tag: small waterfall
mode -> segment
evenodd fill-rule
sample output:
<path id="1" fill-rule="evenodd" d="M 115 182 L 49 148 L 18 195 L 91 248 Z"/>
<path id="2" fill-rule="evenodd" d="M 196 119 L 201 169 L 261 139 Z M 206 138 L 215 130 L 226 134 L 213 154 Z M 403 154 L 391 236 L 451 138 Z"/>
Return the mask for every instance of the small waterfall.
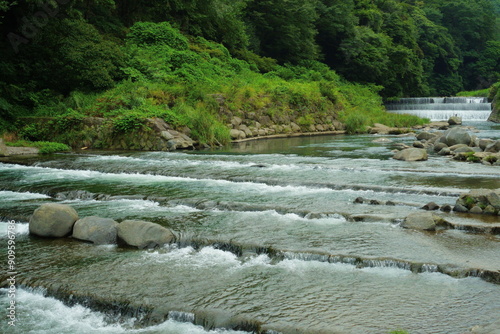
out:
<path id="1" fill-rule="evenodd" d="M 432 121 L 448 120 L 451 116 L 458 116 L 467 121 L 486 121 L 492 112 L 491 103 L 488 103 L 488 99 L 484 97 L 423 97 L 418 98 L 403 98 L 397 101 L 386 103 L 386 110 L 392 113 L 415 115 L 424 118 L 428 118 Z"/>
<path id="2" fill-rule="evenodd" d="M 172 311 L 168 312 L 168 319 L 171 320 L 184 323 L 194 323 L 195 321 L 195 314 L 186 312 L 176 311 Z"/>

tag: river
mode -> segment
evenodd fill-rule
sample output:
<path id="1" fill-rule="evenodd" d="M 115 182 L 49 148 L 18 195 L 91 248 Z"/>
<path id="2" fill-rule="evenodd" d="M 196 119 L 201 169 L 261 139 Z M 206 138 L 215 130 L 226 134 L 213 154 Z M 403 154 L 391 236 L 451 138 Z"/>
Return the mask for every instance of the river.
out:
<path id="1" fill-rule="evenodd" d="M 500 172 L 498 167 L 454 161 L 437 155 L 424 162 L 393 161 L 391 151 L 396 143 L 411 144 L 415 137 L 385 136 L 393 143 L 374 143 L 375 135 L 323 136 L 252 141 L 217 150 L 178 152 L 89 152 L 20 159 L 0 163 L 0 228 L 2 261 L 7 262 L 6 248 L 8 221 L 16 220 L 17 326 L 11 329 L 4 320 L 0 326 L 4 333 L 245 333 L 255 330 L 270 333 L 385 333 L 403 328 L 411 333 L 464 333 L 474 326 L 491 323 L 500 312 L 500 286 L 476 273 L 483 271 L 496 272 L 500 270 L 499 235 L 468 232 L 467 226 L 499 225 L 497 217 L 439 213 L 459 227 L 439 232 L 425 232 L 403 229 L 400 224 L 404 217 L 429 202 L 453 205 L 459 194 L 477 188 L 500 189 Z M 119 220 L 142 219 L 158 223 L 176 232 L 179 242 L 159 249 L 139 250 L 110 245 L 95 246 L 70 239 L 47 240 L 28 235 L 28 217 L 40 204 L 55 201 L 72 205 L 82 217 L 93 215 Z M 500 139 L 499 125 L 473 122 L 481 130 L 475 135 Z M 0 295 L 1 310 L 8 307 L 7 289 L 2 289 Z M 370 200 L 391 201 L 396 205 L 371 205 Z M 365 198 L 364 203 L 354 203 L 357 197 Z"/>

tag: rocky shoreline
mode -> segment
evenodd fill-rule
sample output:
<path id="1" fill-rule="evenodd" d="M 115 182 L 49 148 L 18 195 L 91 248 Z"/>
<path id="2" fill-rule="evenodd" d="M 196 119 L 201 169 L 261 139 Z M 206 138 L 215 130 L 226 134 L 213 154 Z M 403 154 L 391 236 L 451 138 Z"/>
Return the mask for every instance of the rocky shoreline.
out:
<path id="1" fill-rule="evenodd" d="M 399 150 L 395 152 L 394 159 L 408 161 L 423 161 L 427 160 L 429 154 L 436 154 L 442 156 L 449 156 L 458 161 L 474 162 L 489 165 L 500 166 L 500 140 L 496 140 L 480 138 L 471 133 L 472 128 L 461 126 L 461 119 L 453 117 L 447 122 L 434 122 L 423 128 L 416 129 L 419 131 L 416 135 L 416 141 L 413 142 L 412 147 L 404 145 Z"/>
<path id="2" fill-rule="evenodd" d="M 500 166 L 500 140 L 480 139 L 470 132 L 471 128 L 461 126 L 461 119 L 452 116 L 449 121 L 433 122 L 426 125 L 412 128 L 405 128 L 389 127 L 382 124 L 375 124 L 367 129 L 367 133 L 381 135 L 414 135 L 416 139 L 412 146 L 401 145 L 395 153 L 394 159 L 409 161 L 423 161 L 428 159 L 429 154 L 435 154 L 443 156 L 449 156 L 456 160 L 471 162 L 478 162 L 489 165 Z M 190 137 L 190 129 L 184 128 L 179 131 L 175 130 L 163 120 L 158 118 L 147 118 L 144 126 L 127 133 L 116 133 L 104 118 L 88 117 L 81 124 L 82 129 L 80 133 L 75 135 L 71 144 L 74 149 L 134 150 L 145 151 L 171 151 L 180 149 L 189 150 L 209 148 L 205 145 L 201 145 Z M 233 143 L 238 143 L 256 140 L 307 136 L 330 135 L 341 135 L 346 134 L 345 125 L 332 119 L 325 119 L 325 124 L 311 124 L 307 126 L 300 126 L 289 120 L 280 120 L 288 124 L 277 124 L 268 117 L 261 117 L 257 120 L 233 117 L 228 125 Z M 0 138 L 0 157 L 4 157 L 20 155 L 35 155 L 39 153 L 38 148 L 26 147 L 8 147 Z M 391 142 L 385 138 L 377 138 L 377 142 Z M 38 120 L 40 127 L 45 120 Z"/>

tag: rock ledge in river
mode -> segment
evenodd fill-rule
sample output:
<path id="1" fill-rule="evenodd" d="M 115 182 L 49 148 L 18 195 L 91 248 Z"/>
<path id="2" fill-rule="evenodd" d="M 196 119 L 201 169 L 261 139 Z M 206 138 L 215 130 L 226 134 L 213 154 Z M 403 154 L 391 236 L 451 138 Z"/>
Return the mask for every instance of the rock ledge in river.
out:
<path id="1" fill-rule="evenodd" d="M 429 212 L 416 212 L 409 214 L 401 225 L 403 228 L 419 230 L 431 231 L 435 231 L 439 226 L 446 225 L 444 220 L 440 217 Z"/>
<path id="2" fill-rule="evenodd" d="M 413 148 L 409 148 L 398 152 L 393 156 L 393 159 L 407 161 L 424 161 L 428 159 L 428 155 L 426 150 L 425 149 Z"/>

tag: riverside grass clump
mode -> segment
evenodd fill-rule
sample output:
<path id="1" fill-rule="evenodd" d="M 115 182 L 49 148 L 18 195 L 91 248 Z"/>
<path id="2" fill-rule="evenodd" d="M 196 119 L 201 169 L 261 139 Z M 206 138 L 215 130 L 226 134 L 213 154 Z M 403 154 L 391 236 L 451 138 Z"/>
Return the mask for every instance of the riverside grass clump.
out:
<path id="1" fill-rule="evenodd" d="M 33 142 L 25 140 L 21 140 L 13 142 L 6 142 L 6 146 L 17 147 L 35 147 L 39 149 L 39 154 L 50 154 L 60 152 L 66 152 L 70 151 L 70 147 L 65 144 L 54 142 L 41 141 L 37 141 Z"/>
<path id="2" fill-rule="evenodd" d="M 374 86 L 354 84 L 345 84 L 340 88 L 347 101 L 345 109 L 340 114 L 340 120 L 345 123 L 346 131 L 350 134 L 366 132 L 367 127 L 371 126 L 376 123 L 380 123 L 392 127 L 410 127 L 418 125 L 422 125 L 428 123 L 430 119 L 424 119 L 413 115 L 401 114 L 393 114 L 386 111 L 382 101 L 382 97 L 376 93 L 382 88 L 378 86 Z"/>
<path id="3" fill-rule="evenodd" d="M 235 58 L 223 45 L 198 37 L 185 36 L 167 23 L 147 23 L 139 22 L 132 26 L 121 51 L 127 58 L 122 70 L 125 77 L 112 87 L 99 93 L 93 92 L 73 91 L 66 97 L 43 98 L 37 107 L 35 117 L 54 116 L 54 109 L 59 110 L 54 128 L 61 133 L 70 134 L 55 136 L 59 140 L 70 143 L 71 131 L 77 131 L 74 126 L 84 117 L 91 116 L 108 118 L 117 133 L 128 133 L 142 127 L 146 118 L 160 117 L 176 129 L 189 128 L 193 139 L 205 144 L 224 144 L 230 141 L 228 124 L 231 116 L 243 116 L 247 113 L 254 112 L 272 117 L 279 116 L 292 116 L 304 127 L 314 124 L 316 120 L 330 116 L 345 123 L 349 133 L 361 133 L 374 123 L 381 123 L 391 126 L 412 126 L 425 122 L 413 116 L 389 114 L 385 110 L 379 92 L 383 87 L 348 83 L 323 64 L 315 61 L 308 61 L 295 65 L 278 65 L 271 59 L 258 56 L 247 51 L 243 55 L 245 60 Z M 31 140 L 43 140 L 50 136 L 52 131 L 35 130 L 30 128 L 20 130 L 32 136 Z"/>

